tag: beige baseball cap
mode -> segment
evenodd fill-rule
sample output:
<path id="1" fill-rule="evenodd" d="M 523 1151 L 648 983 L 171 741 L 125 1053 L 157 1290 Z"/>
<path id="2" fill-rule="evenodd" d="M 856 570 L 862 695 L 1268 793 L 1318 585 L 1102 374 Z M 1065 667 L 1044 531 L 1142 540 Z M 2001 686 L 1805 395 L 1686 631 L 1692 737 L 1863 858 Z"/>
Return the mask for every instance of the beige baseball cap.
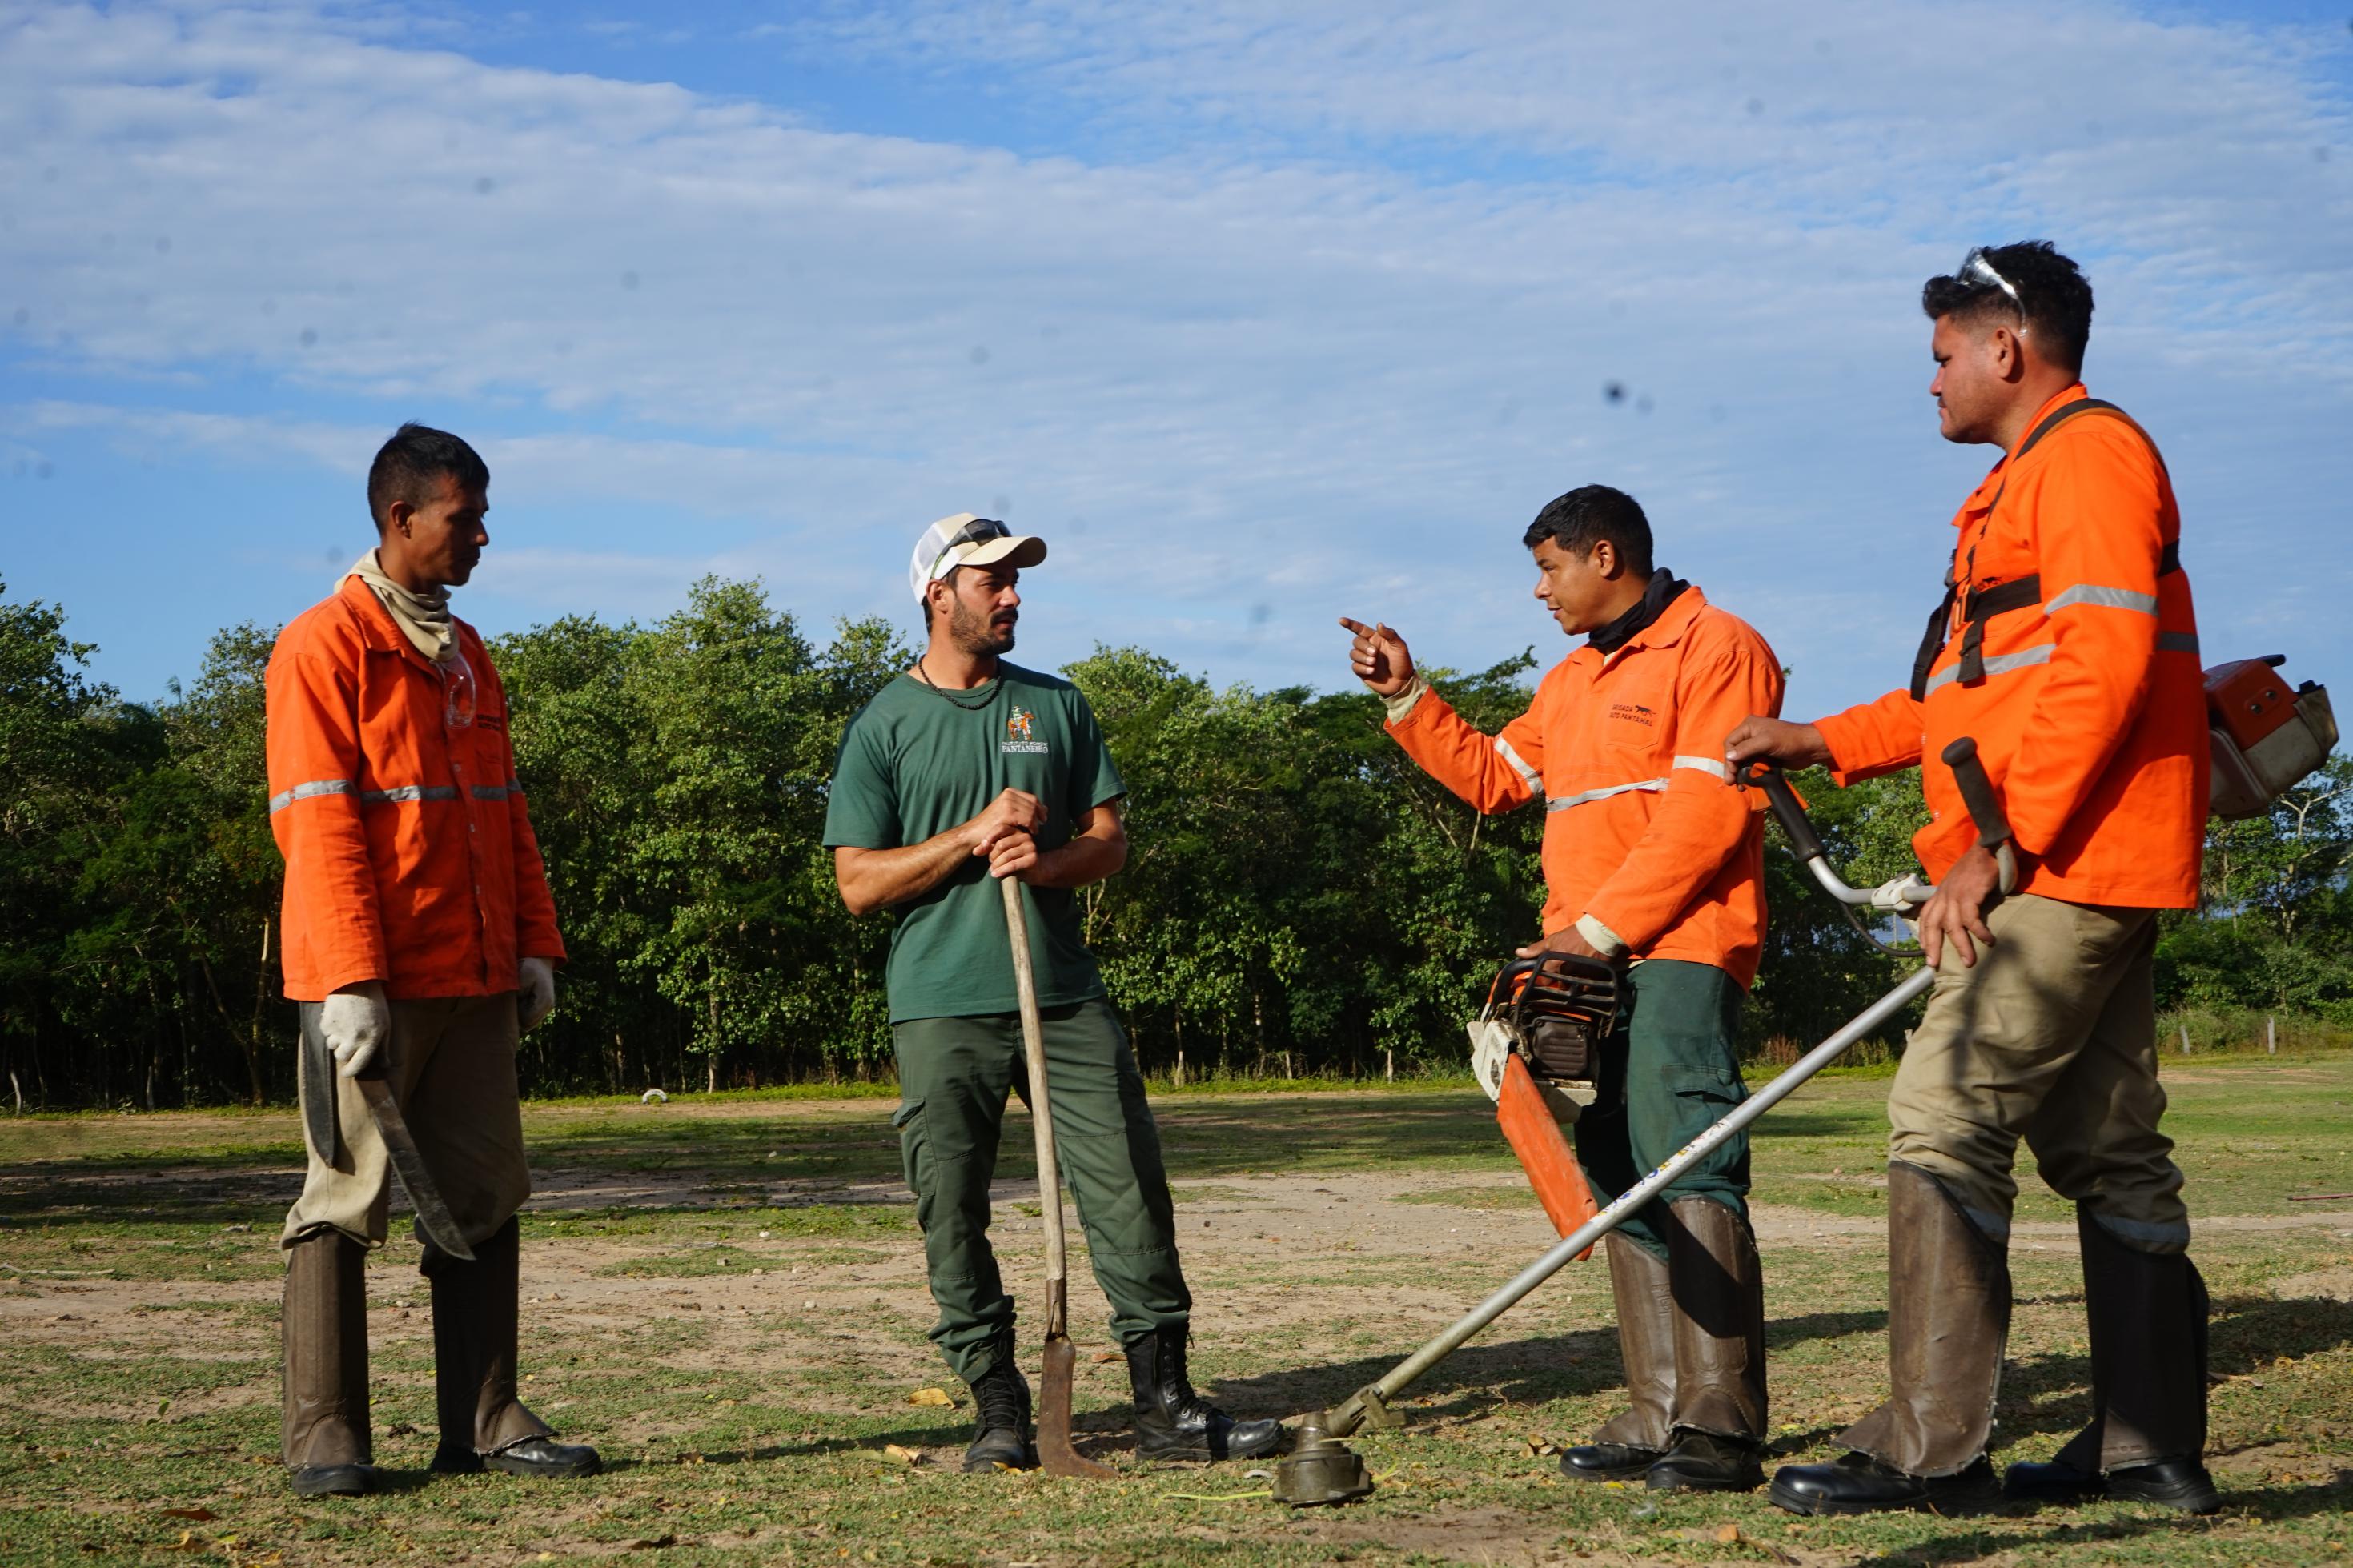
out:
<path id="1" fill-rule="evenodd" d="M 943 518 L 927 526 L 916 542 L 910 564 L 910 584 L 915 598 L 923 600 L 927 585 L 958 567 L 1008 563 L 1017 568 L 1034 566 L 1047 559 L 1047 546 L 1040 538 L 1014 534 L 1005 523 L 964 512 Z"/>

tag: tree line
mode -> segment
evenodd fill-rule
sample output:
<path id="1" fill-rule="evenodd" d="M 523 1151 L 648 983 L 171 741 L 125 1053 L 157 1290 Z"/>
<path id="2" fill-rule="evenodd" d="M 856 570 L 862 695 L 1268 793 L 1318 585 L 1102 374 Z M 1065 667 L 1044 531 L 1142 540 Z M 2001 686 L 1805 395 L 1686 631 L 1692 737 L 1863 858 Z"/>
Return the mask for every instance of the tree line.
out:
<path id="1" fill-rule="evenodd" d="M 512 734 L 569 948 L 555 1017 L 525 1038 L 521 1059 L 527 1092 L 674 1090 L 888 1076 L 891 1057 L 883 976 L 891 918 L 848 915 L 819 839 L 830 767 L 845 723 L 914 653 L 887 622 L 844 621 L 821 643 L 754 583 L 705 580 L 679 611 L 649 625 L 568 616 L 492 643 L 512 703 Z M 1187 1079 L 1237 1072 L 1366 1077 L 1461 1063 L 1463 1029 L 1501 959 L 1535 931 L 1541 813 L 1482 818 L 1421 773 L 1382 732 L 1380 702 L 1364 692 L 1214 686 L 1145 649 L 1103 648 L 1061 671 L 1089 696 L 1130 790 L 1128 868 L 1082 896 L 1085 927 L 1147 1070 Z M 293 1095 L 293 1009 L 280 994 L 277 919 L 281 868 L 265 812 L 263 679 L 275 631 L 248 623 L 217 633 L 193 683 L 142 704 L 94 679 L 59 606 L 8 598 L 0 583 L 0 1089 L 26 1108 L 281 1101 Z M 2353 1024 L 2353 761 L 2339 754 L 2265 817 L 2211 832 L 2203 907 L 2166 920 L 2159 952 L 2161 1005 L 2264 1009 Z M 1900 964 L 1870 945 L 1778 847 L 1769 856 L 1771 929 L 1745 1025 L 1751 1044 L 1820 1038 L 1894 982 Z M 1837 861 L 1858 883 L 1902 874 L 1922 812 L 1916 773 L 1839 791 L 1820 774 L 1799 779 Z M 1474 723 L 1492 731 L 1528 702 L 1534 650 L 1482 672 L 1435 674 L 1437 687 Z"/>

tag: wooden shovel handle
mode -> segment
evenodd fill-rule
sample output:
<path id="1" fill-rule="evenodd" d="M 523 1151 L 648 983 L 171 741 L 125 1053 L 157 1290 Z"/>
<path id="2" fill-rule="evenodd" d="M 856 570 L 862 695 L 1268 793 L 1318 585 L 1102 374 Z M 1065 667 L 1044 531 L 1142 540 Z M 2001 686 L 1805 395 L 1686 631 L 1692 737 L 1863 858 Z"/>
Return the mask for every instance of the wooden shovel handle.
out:
<path id="1" fill-rule="evenodd" d="M 1017 878 L 1006 877 L 1001 881 L 1029 1077 L 1042 1216 L 1045 1229 L 1048 1294 L 1047 1336 L 1050 1339 L 1066 1333 L 1066 1252 L 1058 1163 L 1050 1107 L 1048 1077 L 1021 887 Z"/>

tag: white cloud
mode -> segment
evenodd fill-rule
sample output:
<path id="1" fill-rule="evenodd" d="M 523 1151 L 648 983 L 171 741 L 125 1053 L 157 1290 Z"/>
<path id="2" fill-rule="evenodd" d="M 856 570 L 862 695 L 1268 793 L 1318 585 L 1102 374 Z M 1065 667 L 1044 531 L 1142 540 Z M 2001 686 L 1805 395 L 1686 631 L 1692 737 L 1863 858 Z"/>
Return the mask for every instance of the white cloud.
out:
<path id="1" fill-rule="evenodd" d="M 2322 46 L 2283 32 L 2149 21 L 2105 4 L 1578 13 L 1496 5 L 1428 10 L 1330 3 L 1265 16 L 1227 5 L 922 5 L 788 28 L 762 46 L 923 70 L 994 70 L 1006 89 L 1092 115 L 1087 160 L 827 131 L 797 106 L 478 62 L 404 32 L 396 16 L 274 8 L 0 6 L 0 320 L 40 420 L 106 423 L 117 438 L 223 456 L 257 427 L 310 463 L 354 472 L 392 417 L 459 418 L 491 459 L 505 510 L 628 502 L 652 524 L 515 548 L 517 598 L 641 607 L 712 563 L 761 572 L 803 614 L 899 610 L 892 575 L 912 530 L 947 510 L 1002 510 L 1056 537 L 1052 582 L 1075 626 L 1239 675 L 1328 678 L 1321 627 L 1342 606 L 1386 614 L 1467 666 L 1500 643 L 1550 636 L 1524 608 L 1516 525 L 1558 489 L 1605 478 L 1645 498 L 1679 567 L 1738 601 L 1804 668 L 1839 669 L 1908 640 L 1938 524 L 1979 461 L 1927 440 L 1917 281 L 1975 240 L 2045 230 L 2086 256 L 2103 299 L 2095 367 L 2140 408 L 2172 397 L 2198 415 L 2182 480 L 2291 521 L 2318 516 L 2346 469 L 2229 447 L 2222 428 L 2337 429 L 2353 398 L 2353 156 L 2316 163 L 2311 147 L 2346 140 L 2344 105 L 2324 89 Z M 172 382 L 226 382 L 284 412 L 225 414 Z M 87 390 L 112 377 L 180 409 L 99 411 Z M 2000 72 L 1957 70 L 1955 40 L 2013 39 Z M 1857 593 L 1820 586 L 1839 570 L 1878 573 Z"/>

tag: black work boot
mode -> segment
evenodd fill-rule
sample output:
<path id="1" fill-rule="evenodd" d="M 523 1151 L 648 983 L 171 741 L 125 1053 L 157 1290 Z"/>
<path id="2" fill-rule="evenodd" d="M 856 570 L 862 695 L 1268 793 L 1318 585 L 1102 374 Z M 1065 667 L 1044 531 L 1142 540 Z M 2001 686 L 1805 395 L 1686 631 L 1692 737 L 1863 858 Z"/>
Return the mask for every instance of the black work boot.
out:
<path id="1" fill-rule="evenodd" d="M 1670 1205 L 1666 1225 L 1674 1317 L 1673 1446 L 1646 1470 L 1647 1484 L 1654 1489 L 1748 1490 L 1763 1483 L 1761 1455 L 1767 1401 L 1761 1270 L 1752 1232 L 1744 1218 L 1728 1205 L 1705 1197 L 1688 1197 Z"/>
<path id="2" fill-rule="evenodd" d="M 2086 1472 L 2062 1459 L 2050 1462 L 2021 1461 L 2010 1465 L 2003 1480 L 2004 1496 L 2011 1500 L 2069 1504 L 2101 1499 L 2151 1502 L 2195 1515 L 2217 1512 L 2221 1500 L 2210 1472 L 2198 1458 L 2180 1458 L 2122 1467 L 2106 1473 Z"/>
<path id="3" fill-rule="evenodd" d="M 990 1473 L 999 1468 L 1031 1471 L 1039 1462 L 1033 1440 L 1030 1390 L 1014 1360 L 1014 1336 L 1009 1328 L 989 1342 L 991 1363 L 977 1378 L 968 1381 L 976 1406 L 975 1439 L 965 1451 L 962 1469 L 968 1474 Z"/>
<path id="4" fill-rule="evenodd" d="M 338 1231 L 324 1227 L 301 1237 L 286 1249 L 288 1266 L 282 1318 L 283 1365 L 282 1456 L 298 1496 L 361 1495 L 375 1489 L 383 1479 L 372 1463 L 372 1438 L 369 1421 L 364 1247 Z"/>
<path id="5" fill-rule="evenodd" d="M 1905 1162 L 1889 1163 L 1889 1338 L 1892 1388 L 1887 1401 L 1842 1435 L 1854 1450 L 1832 1464 L 1783 1465 L 1773 1477 L 1770 1501 L 1803 1515 L 1927 1509 L 1941 1512 L 1970 1512 L 2000 1500 L 2000 1485 L 1986 1458 L 2011 1306 L 2005 1247 L 1982 1233 L 1933 1173 Z"/>
<path id="6" fill-rule="evenodd" d="M 1749 1491 L 1765 1482 L 1757 1441 L 1694 1430 L 1679 1431 L 1674 1445 L 1644 1470 L 1647 1485 L 1653 1489 L 1690 1489 L 1717 1491 Z"/>
<path id="7" fill-rule="evenodd" d="M 2002 1500 L 2002 1484 L 1988 1459 L 1980 1456 L 1960 1472 L 1939 1478 L 1907 1473 L 1862 1452 L 1850 1452 L 1831 1464 L 1783 1466 L 1775 1474 L 1768 1498 L 1777 1507 L 1803 1515 L 1838 1515 L 1894 1510 L 1924 1510 L 1952 1515 L 1981 1512 Z"/>
<path id="8" fill-rule="evenodd" d="M 1643 1477 L 1672 1442 L 1670 1419 L 1675 1395 L 1676 1362 L 1670 1265 L 1630 1238 L 1613 1232 L 1606 1240 L 1621 1360 L 1631 1408 L 1597 1428 L 1592 1443 L 1569 1448 L 1562 1454 L 1559 1468 L 1565 1477 L 1591 1480 L 1629 1480 Z"/>
<path id="9" fill-rule="evenodd" d="M 1202 1398 L 1189 1384 L 1186 1368 L 1187 1326 L 1166 1327 L 1133 1340 L 1124 1346 L 1134 1394 L 1138 1455 L 1145 1458 L 1206 1460 L 1256 1458 L 1274 1452 L 1282 1438 L 1280 1420 L 1271 1418 L 1237 1422 Z"/>
<path id="10" fill-rule="evenodd" d="M 594 1447 L 555 1441 L 549 1427 L 520 1402 L 516 1385 L 519 1326 L 519 1223 L 512 1218 L 493 1237 L 474 1245 L 475 1260 L 469 1264 L 427 1244 L 419 1266 L 431 1286 L 439 1441 L 430 1468 L 436 1472 L 464 1474 L 492 1468 L 514 1474 L 565 1478 L 596 1475 L 602 1464 Z"/>
<path id="11" fill-rule="evenodd" d="M 2209 1300 L 2201 1277 L 2186 1255 L 2147 1252 L 2124 1242 L 2098 1219 L 2090 1205 L 2079 1205 L 2079 1231 L 2090 1332 L 2093 1420 L 2048 1463 L 2023 1461 L 2009 1468 L 2004 1489 L 2014 1500 L 2068 1503 L 2095 1498 L 2148 1501 L 2193 1514 L 2213 1513 L 2221 1503 L 2200 1458 L 2206 1441 Z"/>

